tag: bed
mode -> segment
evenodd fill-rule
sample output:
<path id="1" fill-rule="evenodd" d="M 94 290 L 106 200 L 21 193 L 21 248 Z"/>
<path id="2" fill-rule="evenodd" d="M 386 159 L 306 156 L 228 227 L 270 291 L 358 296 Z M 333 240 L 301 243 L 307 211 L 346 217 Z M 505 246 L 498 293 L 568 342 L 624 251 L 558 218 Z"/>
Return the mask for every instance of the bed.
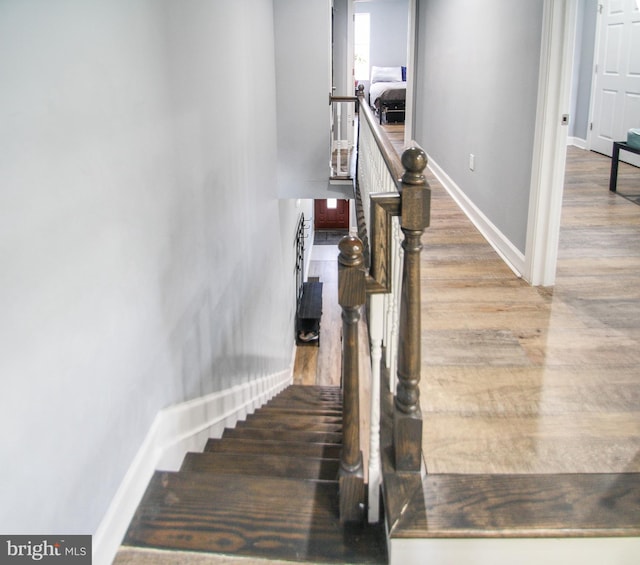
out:
<path id="1" fill-rule="evenodd" d="M 371 80 L 369 90 L 369 101 L 370 105 L 375 111 L 379 118 L 381 125 L 384 121 L 391 122 L 404 122 L 405 115 L 406 93 L 406 67 L 401 66 L 393 67 L 382 67 L 372 66 L 371 71 Z"/>

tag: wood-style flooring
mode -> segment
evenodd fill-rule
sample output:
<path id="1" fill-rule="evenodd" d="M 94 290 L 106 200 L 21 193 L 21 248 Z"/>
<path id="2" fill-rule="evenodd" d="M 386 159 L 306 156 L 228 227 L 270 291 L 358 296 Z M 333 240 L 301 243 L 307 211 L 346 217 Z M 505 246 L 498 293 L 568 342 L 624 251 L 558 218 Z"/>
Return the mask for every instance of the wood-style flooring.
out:
<path id="1" fill-rule="evenodd" d="M 610 158 L 569 146 L 567 163 L 556 286 L 536 289 L 516 277 L 469 222 L 433 177 L 428 178 L 433 191 L 431 227 L 425 232 L 422 265 L 422 362 L 421 405 L 425 422 L 423 448 L 429 473 L 592 473 L 640 471 L 640 207 L 608 191 Z M 620 183 L 640 182 L 640 170 L 621 164 Z"/>
<path id="2" fill-rule="evenodd" d="M 610 158 L 569 146 L 568 152 L 556 286 L 536 289 L 515 276 L 464 215 L 431 173 L 427 173 L 432 192 L 432 221 L 423 238 L 422 273 L 422 359 L 421 404 L 424 420 L 423 449 L 429 473 L 585 473 L 640 472 L 640 206 L 608 191 Z M 304 367 L 296 361 L 296 382 L 314 383 L 323 384 L 334 384 L 339 371 L 340 315 L 329 284 L 325 292 L 321 347 Z M 322 257 L 312 256 L 311 273 L 329 283 L 335 275 L 335 249 L 327 246 Z M 640 170 L 620 163 L 619 187 L 640 185 Z M 399 151 L 403 145 L 402 125 L 385 126 Z"/>

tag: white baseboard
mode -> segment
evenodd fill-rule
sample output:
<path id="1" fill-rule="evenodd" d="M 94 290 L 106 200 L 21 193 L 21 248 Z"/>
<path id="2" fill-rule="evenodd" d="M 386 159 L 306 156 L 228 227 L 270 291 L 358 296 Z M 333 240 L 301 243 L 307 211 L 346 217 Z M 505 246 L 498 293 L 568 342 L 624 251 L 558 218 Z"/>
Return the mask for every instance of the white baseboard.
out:
<path id="1" fill-rule="evenodd" d="M 111 565 L 132 518 L 153 474 L 158 469 L 177 471 L 187 451 L 201 451 L 207 439 L 211 437 L 220 437 L 225 427 L 229 427 L 259 407 L 292 382 L 291 368 L 281 372 L 161 410 L 157 415 L 143 443 L 131 464 L 106 514 L 93 537 L 93 565 Z"/>
<path id="2" fill-rule="evenodd" d="M 525 256 L 506 237 L 463 192 L 460 188 L 432 158 L 428 155 L 428 167 L 469 219 L 493 248 L 517 276 L 521 278 L 525 268 Z"/>
<path id="3" fill-rule="evenodd" d="M 588 538 L 441 538 L 419 539 L 392 539 L 389 554 L 389 565 L 421 565 L 426 562 L 432 565 L 444 565 L 470 563 L 477 565 L 536 565 L 543 563 L 547 565 L 564 565 L 568 563 L 578 563 L 582 565 L 598 565 L 605 563 L 612 565 L 637 565 L 640 548 L 640 538 L 611 537 L 607 538 Z"/>
<path id="4" fill-rule="evenodd" d="M 576 137 L 568 137 L 567 140 L 567 145 L 575 146 L 575 147 L 586 150 L 587 148 L 587 140 Z"/>

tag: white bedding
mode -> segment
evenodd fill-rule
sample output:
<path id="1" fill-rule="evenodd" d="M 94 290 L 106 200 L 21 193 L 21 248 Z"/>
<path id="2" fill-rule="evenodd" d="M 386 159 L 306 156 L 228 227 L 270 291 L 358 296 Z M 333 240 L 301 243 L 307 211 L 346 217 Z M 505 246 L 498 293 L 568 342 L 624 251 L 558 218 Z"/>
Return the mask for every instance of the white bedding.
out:
<path id="1" fill-rule="evenodd" d="M 406 88 L 406 81 L 397 81 L 395 82 L 376 82 L 370 85 L 369 92 L 369 99 L 372 106 L 375 106 L 375 102 L 384 91 L 391 89 L 399 89 Z"/>

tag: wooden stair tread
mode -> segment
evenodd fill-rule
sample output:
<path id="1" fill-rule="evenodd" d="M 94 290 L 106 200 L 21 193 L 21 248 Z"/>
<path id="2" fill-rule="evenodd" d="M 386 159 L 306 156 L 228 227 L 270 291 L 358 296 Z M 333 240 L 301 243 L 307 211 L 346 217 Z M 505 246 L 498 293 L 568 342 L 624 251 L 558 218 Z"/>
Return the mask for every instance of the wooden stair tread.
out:
<path id="1" fill-rule="evenodd" d="M 124 545 L 215 552 L 233 555 L 342 563 L 386 563 L 386 551 L 383 531 L 367 524 L 346 527 L 338 522 L 338 495 L 335 484 L 278 478 L 264 477 L 258 481 L 253 477 L 234 475 L 212 475 L 188 472 L 173 473 L 155 472 L 124 540 Z"/>
<path id="2" fill-rule="evenodd" d="M 392 538 L 490 537 L 587 537 L 640 536 L 640 473 L 604 474 L 494 475 L 427 475 L 423 481 L 422 496 L 414 496 L 393 529 Z"/>
<path id="3" fill-rule="evenodd" d="M 314 457 L 328 459 L 340 459 L 340 454 L 341 446 L 337 444 L 284 441 L 225 438 L 224 440 L 220 439 L 209 439 L 204 449 L 205 452 L 250 453 L 264 453 L 308 457 Z"/>
<path id="4" fill-rule="evenodd" d="M 224 474 L 238 474 L 258 476 L 273 476 L 328 481 L 337 481 L 339 466 L 339 460 L 304 457 L 268 454 L 208 453 L 188 453 L 185 457 L 180 471 L 200 472 Z"/>
<path id="5" fill-rule="evenodd" d="M 265 412 L 272 410 L 290 410 L 293 408 L 298 411 L 304 412 L 308 414 L 322 414 L 327 412 L 338 413 L 342 414 L 342 407 L 333 405 L 329 406 L 325 404 L 317 404 L 319 403 L 297 401 L 294 403 L 286 401 L 270 404 Z"/>
<path id="6" fill-rule="evenodd" d="M 280 430 L 303 431 L 323 433 L 325 432 L 338 433 L 342 433 L 342 424 L 321 423 L 305 420 L 271 420 L 267 422 L 256 419 L 240 421 L 236 423 L 236 429 L 244 429 L 248 428 L 261 429 L 265 428 L 273 430 Z"/>
<path id="7" fill-rule="evenodd" d="M 270 422 L 285 421 L 292 421 L 303 422 L 308 424 L 312 423 L 325 424 L 342 424 L 342 415 L 306 413 L 296 412 L 274 412 L 263 410 L 257 412 L 246 416 L 246 421 L 264 421 L 267 426 Z"/>
<path id="8" fill-rule="evenodd" d="M 299 385 L 291 385 L 279 392 L 276 396 L 296 395 L 317 396 L 325 397 L 326 396 L 341 396 L 342 394 L 340 387 L 328 385 Z"/>
<path id="9" fill-rule="evenodd" d="M 187 453 L 179 473 L 155 472 L 125 538 L 124 545 L 179 551 L 199 551 L 251 558 L 339 563 L 387 563 L 385 524 L 341 524 L 339 517 L 339 487 L 338 478 L 342 437 L 342 393 L 338 387 L 291 386 L 231 429 L 225 429 L 221 438 L 209 440 L 203 453 Z"/>
<path id="10" fill-rule="evenodd" d="M 275 396 L 267 403 L 271 406 L 292 406 L 296 404 L 312 407 L 323 407 L 341 408 L 342 404 L 342 391 L 337 387 L 324 387 L 297 385 L 292 385 Z"/>
<path id="11" fill-rule="evenodd" d="M 282 405 L 282 406 L 273 405 L 269 404 L 262 407 L 255 413 L 270 415 L 298 414 L 303 415 L 315 416 L 342 417 L 342 408 L 319 407 L 315 410 L 309 410 L 305 407 L 289 406 Z"/>
<path id="12" fill-rule="evenodd" d="M 339 444 L 342 440 L 342 434 L 333 432 L 322 432 L 289 430 L 281 430 L 254 428 L 248 427 L 244 428 L 237 427 L 232 429 L 230 428 L 225 429 L 222 438 L 234 438 L 257 439 L 286 441 Z"/>

